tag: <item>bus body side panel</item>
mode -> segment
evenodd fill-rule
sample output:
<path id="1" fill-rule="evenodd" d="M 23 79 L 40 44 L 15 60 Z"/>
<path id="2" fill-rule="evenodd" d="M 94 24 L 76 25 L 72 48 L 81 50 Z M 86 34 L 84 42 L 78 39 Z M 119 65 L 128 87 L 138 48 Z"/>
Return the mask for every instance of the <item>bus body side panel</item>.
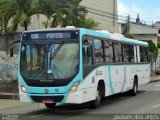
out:
<path id="1" fill-rule="evenodd" d="M 139 72 L 138 70 L 139 74 L 141 74 L 139 78 L 138 76 L 138 85 L 141 86 L 142 86 L 148 83 L 150 79 L 150 65 L 148 64 L 140 64 L 142 65 L 138 65 L 137 68 L 137 70 L 140 66 L 141 68 Z"/>
<path id="2" fill-rule="evenodd" d="M 141 77 L 141 73 L 137 73 L 137 66 L 138 65 L 132 65 L 126 64 L 125 67 L 125 84 L 124 82 L 125 86 L 123 88 L 121 92 L 125 92 L 132 89 L 133 87 L 134 76 L 136 75 L 139 76 L 140 75 Z M 141 67 L 138 68 L 139 69 L 141 69 Z"/>
<path id="3" fill-rule="evenodd" d="M 149 63 L 145 65 L 144 68 L 144 79 L 142 83 L 142 85 L 144 85 L 148 83 L 149 83 L 150 79 L 150 64 Z"/>
<path id="4" fill-rule="evenodd" d="M 104 65 L 94 69 L 84 80 L 83 85 L 84 85 L 83 94 L 83 102 L 87 102 L 95 99 L 96 90 L 98 85 L 99 80 L 104 80 L 105 82 L 105 96 L 109 96 L 114 94 L 122 92 L 122 93 L 132 89 L 133 87 L 133 83 L 135 75 L 139 76 L 138 77 L 138 85 L 141 86 L 147 84 L 149 81 L 149 74 L 150 76 L 149 69 L 149 64 L 131 64 L 125 65 Z M 103 75 L 100 74 L 102 73 Z M 105 71 L 105 75 L 104 73 Z"/>
<path id="5" fill-rule="evenodd" d="M 98 67 L 94 69 L 91 73 L 88 74 L 84 80 L 83 84 L 84 86 L 83 98 L 83 102 L 86 102 L 94 100 L 96 98 L 96 94 L 97 86 L 99 81 L 102 80 L 105 82 L 106 74 L 105 67 L 106 69 L 105 65 Z"/>
<path id="6" fill-rule="evenodd" d="M 132 89 L 133 87 L 134 78 L 137 76 L 138 80 L 138 86 L 140 86 L 144 85 L 148 83 L 150 78 L 150 74 L 149 70 L 150 72 L 149 64 L 129 64 L 124 66 L 126 66 L 126 75 L 125 79 L 126 79 L 125 85 L 126 84 L 124 88 L 121 92 L 124 92 Z"/>
<path id="7" fill-rule="evenodd" d="M 121 92 L 121 90 L 123 86 L 124 82 L 125 84 L 124 75 L 124 65 L 118 65 L 114 64 L 116 65 L 107 65 L 106 70 L 107 72 L 106 73 L 108 77 L 107 76 L 109 83 L 109 87 L 111 88 L 109 88 L 111 93 L 108 95 L 111 95 Z"/>
<path id="8" fill-rule="evenodd" d="M 96 92 L 99 80 L 103 80 L 105 84 L 105 96 L 108 96 L 121 92 L 122 86 L 123 88 L 124 78 L 124 65 L 102 65 L 102 66 L 95 68 L 84 80 L 84 90 L 83 95 L 84 93 L 83 98 L 83 102 L 87 102 L 95 99 L 96 97 Z"/>

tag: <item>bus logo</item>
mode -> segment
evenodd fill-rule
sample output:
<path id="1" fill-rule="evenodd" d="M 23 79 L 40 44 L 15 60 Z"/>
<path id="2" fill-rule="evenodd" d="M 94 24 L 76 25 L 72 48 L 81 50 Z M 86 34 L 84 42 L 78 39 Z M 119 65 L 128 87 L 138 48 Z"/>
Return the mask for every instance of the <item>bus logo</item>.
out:
<path id="1" fill-rule="evenodd" d="M 47 94 L 49 91 L 50 90 L 46 89 L 43 91 Z"/>

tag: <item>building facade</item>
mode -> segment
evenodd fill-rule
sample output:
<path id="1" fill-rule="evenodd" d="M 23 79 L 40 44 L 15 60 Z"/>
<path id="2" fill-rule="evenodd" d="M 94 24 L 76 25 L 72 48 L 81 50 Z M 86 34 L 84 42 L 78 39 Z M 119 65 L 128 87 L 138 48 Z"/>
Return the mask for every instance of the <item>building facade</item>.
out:
<path id="1" fill-rule="evenodd" d="M 157 41 L 158 29 L 151 26 L 143 25 L 144 24 L 139 24 L 131 22 L 130 25 L 130 33 L 134 35 L 134 39 L 145 41 L 152 40 L 155 44 L 157 47 Z M 122 33 L 123 33 L 123 32 L 125 28 L 125 23 L 119 23 L 119 32 Z"/>
<path id="2" fill-rule="evenodd" d="M 87 8 L 88 12 L 88 17 L 92 18 L 94 20 L 98 23 L 98 25 L 97 29 L 101 29 L 110 31 L 111 32 L 118 32 L 118 21 L 117 4 L 117 0 L 83 0 L 81 3 L 81 5 Z"/>

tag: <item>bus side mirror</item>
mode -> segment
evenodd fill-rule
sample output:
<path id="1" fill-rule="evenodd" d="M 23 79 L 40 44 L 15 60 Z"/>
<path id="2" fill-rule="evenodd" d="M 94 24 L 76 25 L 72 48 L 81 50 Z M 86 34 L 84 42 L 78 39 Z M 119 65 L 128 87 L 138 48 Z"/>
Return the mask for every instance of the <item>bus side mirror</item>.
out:
<path id="1" fill-rule="evenodd" d="M 14 40 L 16 41 L 11 41 L 10 44 L 10 57 L 13 57 L 13 44 L 16 43 L 20 43 L 20 40 Z"/>
<path id="2" fill-rule="evenodd" d="M 83 40 L 83 45 L 88 45 L 88 40 L 86 39 Z"/>
<path id="3" fill-rule="evenodd" d="M 13 57 L 13 45 L 10 45 L 10 57 Z"/>
<path id="4" fill-rule="evenodd" d="M 92 57 L 92 47 L 90 46 L 88 47 L 87 48 L 87 55 L 88 57 Z"/>

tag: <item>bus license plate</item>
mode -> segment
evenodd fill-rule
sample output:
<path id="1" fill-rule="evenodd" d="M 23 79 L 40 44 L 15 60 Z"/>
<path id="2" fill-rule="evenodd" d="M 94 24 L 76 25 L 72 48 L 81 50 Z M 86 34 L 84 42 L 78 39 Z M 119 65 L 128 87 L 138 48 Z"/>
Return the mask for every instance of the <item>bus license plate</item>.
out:
<path id="1" fill-rule="evenodd" d="M 55 103 L 54 102 L 54 101 L 49 99 L 47 100 L 42 100 L 42 103 L 47 104 Z"/>

